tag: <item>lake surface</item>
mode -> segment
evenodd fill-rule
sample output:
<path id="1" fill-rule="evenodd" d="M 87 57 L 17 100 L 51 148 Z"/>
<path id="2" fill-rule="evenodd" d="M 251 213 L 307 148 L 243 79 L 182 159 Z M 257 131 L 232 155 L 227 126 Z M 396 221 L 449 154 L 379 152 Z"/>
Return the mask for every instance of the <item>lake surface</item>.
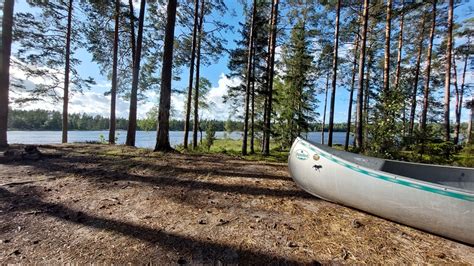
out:
<path id="1" fill-rule="evenodd" d="M 25 144 L 54 144 L 61 143 L 61 131 L 8 131 L 8 140 L 10 144 L 18 143 Z M 108 137 L 108 131 L 104 130 L 105 131 L 69 131 L 68 136 L 69 142 L 99 141 L 101 134 L 106 140 Z M 143 148 L 154 148 L 156 141 L 156 131 L 137 131 L 136 140 L 136 146 Z M 170 142 L 172 146 L 175 146 L 183 143 L 184 131 L 170 131 Z M 216 132 L 216 138 L 221 138 L 242 139 L 242 132 L 233 132 L 229 134 L 225 132 Z M 345 138 L 345 132 L 335 132 L 333 136 L 333 143 L 338 144 L 344 144 Z M 302 136 L 314 142 L 320 142 L 321 138 L 321 132 L 311 132 Z M 124 144 L 126 137 L 126 131 L 118 131 L 116 132 L 118 140 L 116 144 Z M 351 144 L 354 138 L 351 135 L 350 142 Z M 205 136 L 205 132 L 203 132 L 203 139 Z M 325 137 L 327 142 L 327 131 Z M 190 139 L 192 137 L 191 132 Z"/>

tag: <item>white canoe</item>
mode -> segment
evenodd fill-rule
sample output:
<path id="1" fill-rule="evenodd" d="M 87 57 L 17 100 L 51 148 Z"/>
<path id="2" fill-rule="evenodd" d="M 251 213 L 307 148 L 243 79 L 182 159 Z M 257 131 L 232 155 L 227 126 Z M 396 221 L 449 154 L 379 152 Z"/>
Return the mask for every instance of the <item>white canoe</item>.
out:
<path id="1" fill-rule="evenodd" d="M 326 200 L 352 207 L 407 225 L 463 242 L 474 245 L 474 169 L 468 168 L 431 165 L 380 159 L 337 150 L 324 145 L 312 143 L 298 137 L 292 145 L 289 157 L 289 171 L 295 182 L 303 189 L 309 193 Z"/>

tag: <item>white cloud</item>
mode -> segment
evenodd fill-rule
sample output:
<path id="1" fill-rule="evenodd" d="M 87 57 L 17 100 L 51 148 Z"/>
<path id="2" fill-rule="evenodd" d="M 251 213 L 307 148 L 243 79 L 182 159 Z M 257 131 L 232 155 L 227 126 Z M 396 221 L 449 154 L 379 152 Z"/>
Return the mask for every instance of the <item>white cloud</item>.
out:
<path id="1" fill-rule="evenodd" d="M 92 86 L 91 90 L 80 93 L 70 94 L 69 113 L 86 113 L 92 115 L 100 115 L 108 118 L 110 111 L 110 95 L 106 96 L 104 94 L 110 87 L 110 82 L 106 80 L 99 80 L 96 85 Z M 226 120 L 231 112 L 230 105 L 223 102 L 223 97 L 227 92 L 228 86 L 235 86 L 241 81 L 237 78 L 228 79 L 222 72 L 217 83 L 217 87 L 212 87 L 209 92 L 208 97 L 208 101 L 213 103 L 210 109 L 201 111 L 200 116 L 204 119 L 211 119 Z M 42 109 L 47 110 L 62 111 L 62 102 L 57 102 L 49 98 L 44 98 L 40 101 L 30 102 L 19 104 L 15 102 L 11 103 L 12 108 L 26 110 Z M 159 94 L 155 91 L 148 91 L 144 93 L 145 99 L 138 103 L 137 114 L 138 118 L 144 118 L 149 110 L 159 103 Z M 185 106 L 184 106 L 186 94 L 173 93 L 171 96 L 172 118 L 183 119 L 184 115 Z M 21 79 L 25 80 L 24 85 L 31 90 L 35 84 L 45 81 L 37 79 L 29 79 L 18 68 L 12 67 L 11 74 L 12 78 Z M 118 118 L 128 118 L 129 102 L 117 97 L 116 114 Z M 28 92 L 24 91 L 16 91 L 11 93 L 11 99 L 15 99 L 28 97 Z M 62 89 L 58 88 L 56 92 L 60 98 L 63 94 Z"/>
<path id="2" fill-rule="evenodd" d="M 217 87 L 212 87 L 208 95 L 208 101 L 212 103 L 210 110 L 203 110 L 201 117 L 205 119 L 210 119 L 225 120 L 228 118 L 232 111 L 229 104 L 225 103 L 223 97 L 227 94 L 228 86 L 237 86 L 241 81 L 237 78 L 233 78 L 229 79 L 223 72 L 219 78 Z"/>

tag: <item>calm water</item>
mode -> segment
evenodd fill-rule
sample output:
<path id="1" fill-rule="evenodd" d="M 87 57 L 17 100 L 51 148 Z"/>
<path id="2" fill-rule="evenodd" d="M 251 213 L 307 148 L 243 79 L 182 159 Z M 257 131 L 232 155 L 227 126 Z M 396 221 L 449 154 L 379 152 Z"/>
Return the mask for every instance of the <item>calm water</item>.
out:
<path id="1" fill-rule="evenodd" d="M 52 144 L 61 142 L 61 131 L 8 131 L 8 139 L 9 143 L 36 144 Z M 69 131 L 68 138 L 69 142 L 99 141 L 101 134 L 107 139 L 108 135 L 108 131 Z M 136 146 L 143 148 L 154 148 L 156 140 L 156 132 L 148 131 L 137 131 L 136 140 Z M 184 133 L 183 131 L 170 131 L 170 142 L 172 146 L 175 146 L 183 143 Z M 229 137 L 233 139 L 239 139 L 243 136 L 241 132 L 234 132 L 230 135 L 223 132 L 216 132 L 216 138 L 222 138 Z M 333 142 L 336 144 L 343 144 L 345 139 L 345 132 L 335 132 L 333 136 Z M 320 142 L 321 138 L 320 132 L 310 132 L 304 137 L 316 142 Z M 125 144 L 126 131 L 117 131 L 118 144 Z M 324 136 L 327 142 L 327 132 Z M 352 135 L 350 140 L 352 144 L 353 139 Z M 205 132 L 203 132 L 203 139 L 205 135 Z"/>

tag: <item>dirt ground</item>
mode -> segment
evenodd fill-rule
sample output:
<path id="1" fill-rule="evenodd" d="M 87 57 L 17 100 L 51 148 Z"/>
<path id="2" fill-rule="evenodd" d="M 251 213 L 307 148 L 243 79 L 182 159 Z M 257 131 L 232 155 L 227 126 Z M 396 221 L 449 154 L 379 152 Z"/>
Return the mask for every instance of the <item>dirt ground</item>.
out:
<path id="1" fill-rule="evenodd" d="M 139 149 L 86 144 L 43 146 L 39 148 L 46 156 L 39 160 L 11 160 L 0 156 L 0 263 L 53 263 L 76 262 L 130 263 L 215 264 L 258 264 L 399 263 L 443 263 L 474 264 L 474 247 L 452 241 L 395 223 L 349 208 L 323 201 L 300 190 L 288 175 L 286 164 L 244 161 L 238 158 L 219 155 L 161 154 Z"/>

